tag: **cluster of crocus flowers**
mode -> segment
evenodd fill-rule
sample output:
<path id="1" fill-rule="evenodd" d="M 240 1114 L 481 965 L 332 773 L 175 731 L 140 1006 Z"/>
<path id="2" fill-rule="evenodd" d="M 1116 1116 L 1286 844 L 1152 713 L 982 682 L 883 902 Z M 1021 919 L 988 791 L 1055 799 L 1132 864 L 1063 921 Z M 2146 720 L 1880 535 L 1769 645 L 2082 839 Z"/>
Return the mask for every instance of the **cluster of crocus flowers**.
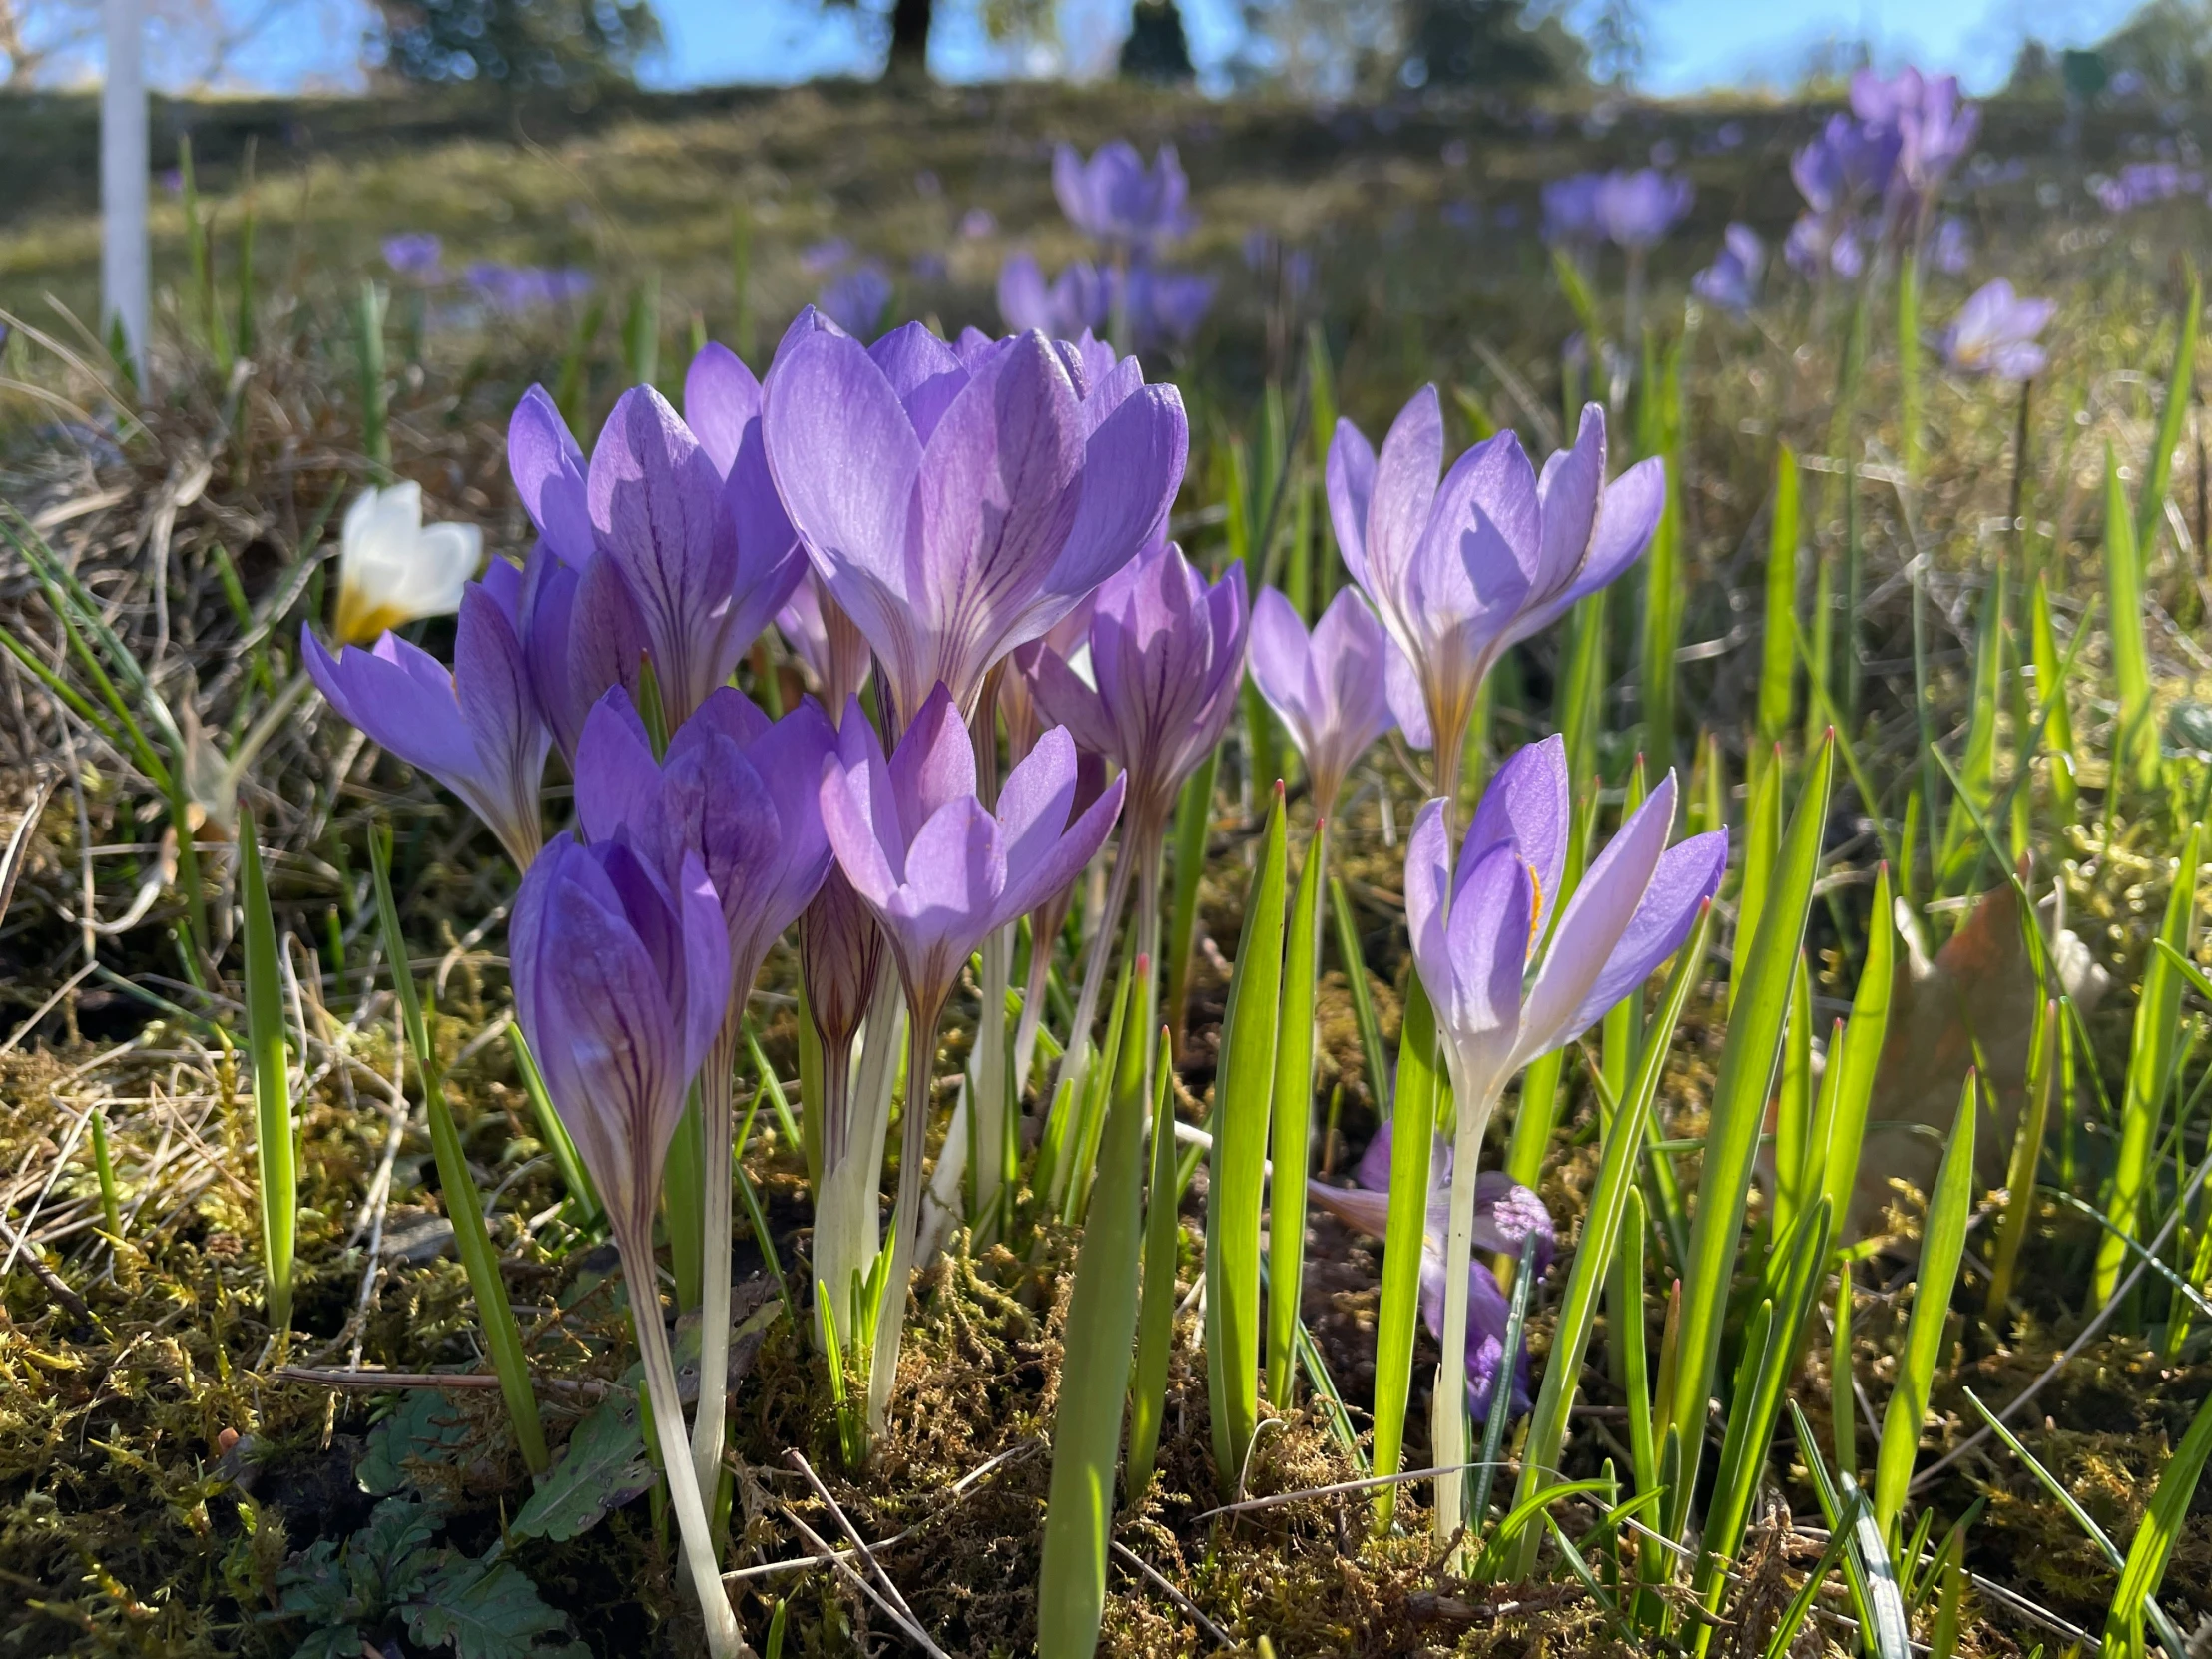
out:
<path id="1" fill-rule="evenodd" d="M 1663 463 L 1653 456 L 1608 482 L 1606 420 L 1598 404 L 1586 406 L 1574 447 L 1547 457 L 1540 475 L 1510 430 L 1466 450 L 1438 483 L 1444 444 L 1441 411 L 1433 385 L 1406 403 L 1378 454 L 1350 420 L 1340 420 L 1329 454 L 1326 481 L 1331 513 L 1346 565 L 1411 666 L 1434 747 L 1437 794 L 1452 799 L 1469 720 L 1480 684 L 1505 649 L 1549 626 L 1578 600 L 1617 579 L 1648 546 L 1666 498 Z"/>
<path id="2" fill-rule="evenodd" d="M 1076 747 L 1063 728 L 1047 732 L 1009 775 L 993 810 L 980 801 L 973 743 L 948 690 L 940 684 L 923 703 L 889 756 L 856 704 L 845 713 L 836 759 L 825 769 L 820 789 L 822 819 L 840 870 L 881 931 L 905 992 L 910 1044 L 909 1081 L 886 1304 L 878 1313 L 868 1403 L 871 1426 L 880 1430 L 895 1375 L 907 1295 L 906 1278 L 917 1252 L 928 1101 L 937 1026 L 958 972 L 985 938 L 1072 881 L 1103 844 L 1122 804 L 1125 782 L 1119 778 L 1088 808 L 1078 812 Z"/>
<path id="3" fill-rule="evenodd" d="M 1741 317 L 1757 302 L 1766 255 L 1764 243 L 1749 226 L 1733 222 L 1725 229 L 1722 248 L 1711 265 L 1696 273 L 1692 279 L 1692 290 L 1701 300 Z"/>
<path id="4" fill-rule="evenodd" d="M 1037 329 L 1070 339 L 1083 331 L 1105 332 L 1135 348 L 1188 343 L 1209 310 L 1216 285 L 1211 277 L 1173 271 L 1158 264 L 1158 254 L 1196 226 L 1188 204 L 1189 186 L 1172 146 L 1162 145 L 1149 169 L 1133 146 L 1117 139 L 1086 159 L 1065 143 L 1056 149 L 1053 167 L 1054 192 L 1070 224 L 1096 244 L 1099 259 L 1073 261 L 1048 282 L 1033 257 L 1023 251 L 1010 255 L 1001 269 L 997 292 L 1002 321 L 1013 330 Z"/>
<path id="5" fill-rule="evenodd" d="M 1961 99 L 1955 76 L 1927 76 L 1910 67 L 1889 78 L 1864 69 L 1853 77 L 1850 114 L 1833 116 L 1821 134 L 1794 155 L 1791 173 L 1807 206 L 1786 242 L 1785 255 L 1791 267 L 1810 276 L 1828 269 L 1849 280 L 1864 272 L 1870 248 L 1888 242 L 1915 253 L 1928 229 L 1930 215 L 1951 172 L 1970 152 L 1979 129 L 1979 108 Z"/>
<path id="6" fill-rule="evenodd" d="M 1576 174 L 1546 183 L 1541 192 L 1542 232 L 1547 241 L 1570 247 L 1591 248 L 1605 240 L 1634 253 L 1659 245 L 1688 212 L 1695 198 L 1694 188 L 1686 178 L 1654 168 Z"/>
<path id="7" fill-rule="evenodd" d="M 2056 310 L 2054 301 L 2018 296 L 2009 281 L 1999 276 L 1975 291 L 1963 304 L 1941 338 L 1942 351 L 1951 367 L 1961 372 L 2023 382 L 2040 374 L 2047 363 L 2047 353 L 2037 338 Z"/>
<path id="8" fill-rule="evenodd" d="M 1415 966 L 1432 1004 L 1455 1103 L 1455 1160 L 1445 1239 L 1440 1367 L 1434 1398 L 1433 1446 L 1439 1468 L 1465 1463 L 1468 1442 L 1463 1400 L 1470 1328 L 1468 1283 L 1479 1186 L 1473 1176 L 1489 1119 L 1509 1079 L 1525 1064 L 1572 1041 L 1642 983 L 1683 942 L 1726 867 L 1727 833 L 1717 830 L 1668 846 L 1677 799 L 1671 771 L 1589 866 L 1563 909 L 1555 906 L 1566 864 L 1570 810 L 1564 742 L 1556 736 L 1517 751 L 1491 779 L 1454 859 L 1443 800 L 1427 803 L 1406 845 L 1405 900 Z M 1460 1525 L 1458 1476 L 1439 1476 L 1436 1522 L 1440 1539 Z"/>

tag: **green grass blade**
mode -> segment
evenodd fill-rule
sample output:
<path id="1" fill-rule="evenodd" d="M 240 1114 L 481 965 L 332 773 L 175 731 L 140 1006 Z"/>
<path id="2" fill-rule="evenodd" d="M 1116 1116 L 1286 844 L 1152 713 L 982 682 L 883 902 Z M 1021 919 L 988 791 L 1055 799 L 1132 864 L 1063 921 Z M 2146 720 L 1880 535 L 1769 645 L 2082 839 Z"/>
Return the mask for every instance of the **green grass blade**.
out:
<path id="1" fill-rule="evenodd" d="M 2025 1088 L 2026 1106 L 2010 1155 L 2006 1182 L 2007 1198 L 1992 1257 L 1986 1308 L 1988 1320 L 2001 1329 L 2019 1256 L 2034 1209 L 2034 1185 L 2045 1135 L 2052 1089 L 2058 1068 L 2060 1010 L 2055 999 L 2046 1001 L 2037 1012 Z"/>
<path id="2" fill-rule="evenodd" d="M 1409 974 L 1402 1022 L 1393 1110 L 1388 1214 L 1377 1320 L 1374 1462 L 1378 1476 L 1399 1472 L 1419 1312 L 1420 1276 L 1433 1146 L 1442 1083 L 1433 1011 L 1418 973 Z M 1374 1499 L 1377 1525 L 1386 1525 L 1394 1509 L 1395 1487 L 1382 1487 Z"/>
<path id="3" fill-rule="evenodd" d="M 240 893 L 244 920 L 245 1002 L 256 1111 L 261 1220 L 270 1320 L 279 1335 L 288 1329 L 291 1311 L 297 1196 L 294 1132 L 276 936 L 253 815 L 243 808 L 239 820 Z"/>
<path id="4" fill-rule="evenodd" d="M 1644 605 L 1640 654 L 1642 675 L 1641 692 L 1646 757 L 1656 768 L 1673 766 L 1679 635 L 1685 606 L 1681 576 L 1681 455 L 1677 442 L 1681 388 L 1681 341 L 1669 348 L 1663 368 L 1655 360 L 1650 334 L 1646 333 L 1640 447 L 1646 455 L 1660 456 L 1666 465 L 1665 491 L 1658 520 L 1644 561 Z"/>
<path id="5" fill-rule="evenodd" d="M 389 479 L 391 455 L 388 426 L 389 384 L 386 376 L 384 327 L 387 299 L 385 289 L 371 278 L 362 279 L 354 306 L 354 343 L 358 390 L 361 402 L 362 452 L 369 460 L 378 482 Z"/>
<path id="6" fill-rule="evenodd" d="M 1143 1200 L 1146 1032 L 1141 1019 L 1126 1022 L 1089 1215 L 1079 1249 L 1066 1323 L 1066 1348 L 1052 1437 L 1052 1460 L 1039 1587 L 1039 1659 L 1086 1659 L 1096 1650 L 1105 1592 L 1107 1550 L 1114 1508 L 1115 1476 L 1137 1320 Z M 1143 1006 L 1152 970 L 1149 960 L 1139 960 L 1136 1001 Z"/>
<path id="7" fill-rule="evenodd" d="M 1166 1003 L 1163 1013 L 1172 1030 L 1179 1050 L 1184 1026 L 1201 878 L 1204 870 L 1220 752 L 1218 744 L 1186 782 L 1177 802 L 1173 845 L 1173 882 L 1165 969 Z"/>
<path id="8" fill-rule="evenodd" d="M 2152 719 L 2150 674 L 2144 623 L 2142 567 L 2133 518 L 2116 457 L 2108 443 L 2106 450 L 2106 504 L 2104 558 L 2106 579 L 2108 646 L 2118 706 L 2117 749 L 2129 786 L 2143 790 L 2155 789 L 2159 770 L 2158 736 Z"/>
<path id="9" fill-rule="evenodd" d="M 2049 592 L 2045 576 L 2038 573 L 2030 595 L 2030 647 L 2038 704 L 2042 710 L 2043 748 L 2050 760 L 2049 785 L 2059 827 L 2064 828 L 2075 823 L 2078 763 L 2067 697 L 2067 675 L 2060 670 L 2062 659 L 2056 643 Z"/>
<path id="10" fill-rule="evenodd" d="M 1938 877 L 1939 891 L 1962 891 L 1980 860 L 1981 850 L 1968 807 L 1986 817 L 1992 800 L 2007 597 L 2002 565 L 1986 593 L 1977 634 L 1966 740 L 1956 774 L 1958 790 L 1946 822 Z"/>
<path id="11" fill-rule="evenodd" d="M 1541 1483 L 1555 1478 L 1590 1334 L 1613 1254 L 1628 1245 L 1624 1229 L 1633 1222 L 1640 1255 L 1642 1217 L 1634 1183 L 1652 1108 L 1679 1017 L 1702 966 L 1712 913 L 1708 904 L 1677 962 L 1645 1039 L 1629 1089 L 1612 1114 L 1578 1247 L 1555 1325 L 1550 1356 L 1529 1424 L 1516 1491 L 1516 1505 L 1530 1497 Z M 1535 1534 L 1528 1534 L 1516 1552 L 1508 1574 L 1518 1581 L 1533 1571 Z M 1640 1282 L 1622 1287 L 1624 1295 L 1642 1296 Z M 1640 1353 L 1641 1314 L 1639 1305 L 1634 1342 Z M 1640 1363 L 1632 1386 L 1643 1389 Z M 1649 1438 L 1648 1411 L 1643 1438 Z"/>
<path id="12" fill-rule="evenodd" d="M 2212 1449 L 2212 1397 L 2205 1399 L 2158 1482 L 2141 1525 L 2131 1543 L 2107 1617 L 2104 1652 L 2116 1659 L 2145 1659 L 2144 1623 L 2146 1607 L 2159 1588 Z"/>
<path id="13" fill-rule="evenodd" d="M 484 1345 L 496 1373 L 517 1442 L 533 1475 L 545 1472 L 550 1462 L 521 1337 L 459 1133 L 443 1091 L 439 1067 L 412 975 L 391 886 L 388 830 L 370 832 L 372 874 L 380 926 L 407 1037 L 416 1062 L 444 1205 L 454 1230 L 455 1243 L 475 1301 Z"/>
<path id="14" fill-rule="evenodd" d="M 1177 1272 L 1181 1231 L 1178 1211 L 1181 1195 L 1170 1081 L 1172 1076 L 1171 1038 L 1163 1028 L 1155 1077 L 1152 1136 L 1146 1201 L 1142 1291 L 1138 1317 L 1137 1356 L 1133 1377 L 1128 1460 L 1125 1471 L 1125 1491 L 1130 1505 L 1139 1502 L 1152 1477 L 1163 1418 L 1177 1295 Z"/>
<path id="15" fill-rule="evenodd" d="M 1731 1013 L 1747 976 L 1747 959 L 1758 937 L 1761 918 L 1782 840 L 1783 820 L 1781 796 L 1784 771 L 1778 750 L 1755 751 L 1745 829 L 1742 873 L 1737 898 L 1737 915 L 1732 941 L 1732 965 L 1728 988 L 1728 1005 Z"/>
<path id="16" fill-rule="evenodd" d="M 507 1030 L 510 1046 L 532 1108 L 533 1119 L 570 1195 L 576 1218 L 586 1226 L 597 1225 L 605 1211 L 564 1123 L 552 1103 L 541 1073 L 518 1022 L 509 1020 Z"/>
<path id="17" fill-rule="evenodd" d="M 2115 1569 L 2124 1569 L 2125 1559 L 2113 1540 L 2059 1480 L 2031 1452 L 1969 1387 L 1962 1392 L 1988 1428 L 2012 1451 L 2068 1514 Z M 2154 1599 L 2146 1598 L 2144 1610 L 2153 1630 L 2170 1655 L 2186 1654 L 2186 1639 Z"/>
<path id="18" fill-rule="evenodd" d="M 2175 356 L 2167 382 L 2157 430 L 2144 472 L 2145 483 L 2138 507 L 2135 544 L 2146 561 L 2156 546 L 2158 532 L 2164 521 L 2174 456 L 2181 443 L 2192 398 L 2203 295 L 2200 278 L 2192 271 L 2186 303 L 2181 316 Z"/>
<path id="19" fill-rule="evenodd" d="M 1340 878 L 1330 876 L 1328 883 L 1339 961 L 1347 981 L 1360 1040 L 1368 1091 L 1380 1118 L 1387 1119 L 1391 1110 L 1391 1083 L 1379 1020 L 1369 984 L 1365 958 L 1349 896 Z"/>
<path id="20" fill-rule="evenodd" d="M 2126 1255 L 2121 1233 L 2140 1240 L 2147 1230 L 2157 1142 L 2174 1071 L 2183 983 L 2166 951 L 2154 951 L 2145 968 L 2134 1024 L 2120 1115 L 2120 1144 L 2114 1165 L 2109 1214 L 2116 1231 L 2100 1241 L 2095 1266 L 2094 1292 L 2099 1305 L 2111 1296 Z M 2203 826 L 2192 825 L 2178 860 L 2158 938 L 2172 954 L 2187 958 L 2193 954 L 2197 884 Z"/>
<path id="21" fill-rule="evenodd" d="M 1825 742 L 1812 761 L 1775 867 L 1775 874 L 1751 949 L 1735 966 L 1745 983 L 1733 1007 L 1714 1085 L 1698 1203 L 1683 1280 L 1683 1312 L 1674 1364 L 1672 1398 L 1664 1402 L 1664 1426 L 1680 1426 L 1693 1443 L 1706 1418 L 1765 1106 L 1780 1058 L 1787 1007 L 1817 870 L 1834 765 L 1834 744 Z M 1670 1495 L 1667 1532 L 1679 1538 L 1687 1521 L 1691 1482 L 1686 1480 Z"/>
<path id="22" fill-rule="evenodd" d="M 1260 1229 L 1283 971 L 1287 851 L 1284 793 L 1277 782 L 1259 868 L 1254 877 L 1223 1022 L 1207 1232 L 1207 1371 L 1217 1477 L 1224 1495 L 1235 1498 L 1257 1419 L 1257 1386 L 1260 1364 Z"/>
<path id="23" fill-rule="evenodd" d="M 1783 1061 L 1777 1094 L 1773 1150 L 1776 1174 L 1770 1229 L 1776 1239 L 1787 1237 L 1808 1204 L 1812 1187 L 1820 1179 L 1814 1137 L 1815 1098 L 1812 1075 L 1813 1025 L 1811 975 L 1802 949 L 1792 983 L 1790 1011 L 1785 1029 Z"/>
<path id="24" fill-rule="evenodd" d="M 1879 1061 L 1886 1039 L 1895 984 L 1897 940 L 1889 868 L 1879 867 L 1870 917 L 1867 953 L 1840 1049 L 1830 1048 L 1832 1065 L 1840 1057 L 1843 1071 L 1836 1088 L 1833 1113 L 1823 1133 L 1824 1185 L 1839 1233 L 1848 1227 Z"/>
<path id="25" fill-rule="evenodd" d="M 1762 745 L 1779 744 L 1791 725 L 1795 695 L 1799 547 L 1802 537 L 1799 472 L 1796 454 L 1786 443 L 1779 448 L 1767 563 L 1761 676 L 1757 696 L 1757 732 Z"/>
<path id="26" fill-rule="evenodd" d="M 1969 1071 L 1931 1197 L 1904 1351 L 1899 1360 L 1897 1382 L 1885 1411 L 1878 1454 L 1874 1498 L 1875 1519 L 1885 1539 L 1894 1537 L 1907 1495 L 1935 1374 L 1942 1356 L 1945 1325 L 1964 1248 L 1965 1231 L 1973 1203 L 1977 1076 Z"/>
<path id="27" fill-rule="evenodd" d="M 1292 1403 L 1302 1288 L 1317 1027 L 1316 1008 L 1320 945 L 1320 908 L 1328 855 L 1328 824 L 1321 821 L 1310 843 L 1295 895 L 1282 975 L 1271 1115 L 1272 1175 L 1269 1188 L 1270 1252 L 1269 1328 L 1267 1354 L 1268 1398 L 1280 1408 Z"/>

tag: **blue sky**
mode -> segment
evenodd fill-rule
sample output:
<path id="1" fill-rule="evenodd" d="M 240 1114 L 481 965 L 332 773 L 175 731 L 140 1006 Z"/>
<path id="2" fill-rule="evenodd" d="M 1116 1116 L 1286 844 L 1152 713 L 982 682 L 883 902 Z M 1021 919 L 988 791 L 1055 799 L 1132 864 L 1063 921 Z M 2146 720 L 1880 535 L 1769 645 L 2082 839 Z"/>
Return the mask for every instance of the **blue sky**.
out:
<path id="1" fill-rule="evenodd" d="M 1911 62 L 1960 73 L 1975 91 L 1999 83 L 2021 38 L 2030 32 L 2053 46 L 2087 43 L 2108 31 L 2133 8 L 2133 0 L 1641 0 L 1649 48 L 1644 86 L 1655 93 L 1679 93 L 1747 83 L 1787 85 L 1823 39 L 1870 39 L 1885 62 Z M 676 88 L 736 81 L 797 82 L 822 74 L 866 72 L 873 66 L 865 34 L 855 16 L 806 0 L 657 0 L 669 44 L 645 69 L 650 83 Z M 983 39 L 975 0 L 938 0 L 943 11 L 932 61 L 940 74 L 963 80 L 1024 73 L 1092 75 L 1108 72 L 1128 15 L 1128 0 L 1060 0 L 1058 41 L 1008 50 Z M 293 0 L 263 35 L 232 61 L 232 81 L 269 90 L 337 89 L 358 84 L 358 46 L 368 21 L 364 0 Z M 1237 49 L 1240 0 L 1182 0 L 1195 56 L 1203 70 L 1218 70 Z M 181 87 L 202 71 L 189 41 L 157 41 L 150 66 L 159 82 Z M 60 78 L 93 72 L 94 54 L 66 65 Z M 218 0 L 224 12 L 258 10 L 263 0 Z"/>

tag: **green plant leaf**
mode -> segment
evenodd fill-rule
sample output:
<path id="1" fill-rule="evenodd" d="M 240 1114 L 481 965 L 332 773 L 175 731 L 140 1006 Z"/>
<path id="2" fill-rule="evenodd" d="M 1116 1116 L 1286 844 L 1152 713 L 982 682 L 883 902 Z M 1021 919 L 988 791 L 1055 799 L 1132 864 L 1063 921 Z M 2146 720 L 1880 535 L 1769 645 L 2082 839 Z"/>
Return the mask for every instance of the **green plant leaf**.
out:
<path id="1" fill-rule="evenodd" d="M 2206 1397 L 2159 1480 L 2142 1523 L 2130 1545 L 2105 1625 L 2105 1651 L 2116 1659 L 2144 1659 L 2144 1609 L 2159 1587 L 2212 1450 L 2212 1397 Z"/>
<path id="2" fill-rule="evenodd" d="M 1794 450 L 1785 443 L 1778 450 L 1768 550 L 1761 669 L 1757 700 L 1757 732 L 1762 744 L 1779 744 L 1791 727 L 1795 697 L 1798 584 L 1798 564 L 1802 532 L 1798 462 Z"/>
<path id="3" fill-rule="evenodd" d="M 1942 1355 L 1944 1332 L 1972 1208 L 1977 1076 L 1969 1071 L 1931 1197 L 1904 1351 L 1900 1357 L 1896 1385 L 1884 1413 L 1874 1492 L 1874 1519 L 1886 1539 L 1893 1537 L 1907 1495 L 1935 1374 Z"/>
<path id="4" fill-rule="evenodd" d="M 289 1327 L 296 1228 L 297 1194 L 294 1135 L 276 936 L 253 816 L 242 809 L 239 830 L 248 1037 L 255 1101 L 262 1232 L 271 1324 L 280 1333 Z"/>
<path id="5" fill-rule="evenodd" d="M 550 1659 L 568 1649 L 545 1646 L 541 1638 L 567 1634 L 566 1616 L 545 1604 L 531 1580 L 512 1564 L 504 1561 L 489 1566 L 453 1552 L 404 1610 L 409 1632 L 417 1645 L 451 1647 L 457 1659 Z"/>
<path id="6" fill-rule="evenodd" d="M 588 1413 L 577 1426 L 561 1456 L 507 1528 L 511 1535 L 565 1541 L 589 1530 L 608 1512 L 625 1504 L 652 1486 L 655 1476 L 644 1441 L 638 1401 L 634 1391 L 617 1391 Z"/>
<path id="7" fill-rule="evenodd" d="M 384 1498 L 416 1484 L 406 1471 L 409 1460 L 437 1463 L 450 1461 L 449 1452 L 467 1442 L 471 1433 L 465 1418 L 457 1414 L 448 1400 L 437 1389 L 408 1389 L 401 1405 L 372 1428 L 354 1475 L 363 1491 Z"/>
<path id="8" fill-rule="evenodd" d="M 1065 1360 L 1052 1433 L 1052 1459 L 1039 1586 L 1039 1659 L 1088 1659 L 1097 1646 L 1106 1586 L 1107 1554 L 1138 1305 L 1144 1174 L 1147 1034 L 1141 1017 L 1128 1019 L 1114 1072 L 1114 1085 L 1067 1312 Z M 1148 1006 L 1152 964 L 1139 958 L 1133 1003 Z"/>
<path id="9" fill-rule="evenodd" d="M 1254 877 L 1223 1022 L 1207 1227 L 1207 1372 L 1217 1478 L 1225 1496 L 1234 1497 L 1257 1420 L 1257 1385 L 1260 1363 L 1260 1226 L 1279 1023 L 1287 881 L 1287 850 L 1284 792 L 1277 782 L 1260 865 Z"/>
<path id="10" fill-rule="evenodd" d="M 1385 1245 L 1379 1302 L 1375 1392 L 1374 1467 L 1379 1476 L 1399 1472 L 1419 1312 L 1420 1276 L 1433 1145 L 1441 1085 L 1433 1011 L 1418 972 L 1408 975 L 1397 1062 Z M 1382 1486 L 1373 1499 L 1377 1524 L 1385 1526 L 1394 1510 L 1396 1486 Z"/>
<path id="11" fill-rule="evenodd" d="M 1318 1042 L 1317 985 L 1319 975 L 1321 898 L 1328 857 L 1328 824 L 1322 820 L 1310 841 L 1294 899 L 1282 978 L 1271 1113 L 1272 1175 L 1269 1185 L 1270 1249 L 1268 1310 L 1267 1382 L 1269 1400 L 1281 1409 L 1292 1403 L 1304 1263 L 1315 1051 Z"/>
<path id="12" fill-rule="evenodd" d="M 1697 1207 L 1682 1284 L 1683 1310 L 1673 1362 L 1672 1398 L 1662 1398 L 1663 1426 L 1683 1429 L 1693 1445 L 1706 1419 L 1765 1108 L 1781 1056 L 1786 1015 L 1818 865 L 1834 764 L 1834 743 L 1826 742 L 1813 758 L 1779 855 L 1748 955 L 1740 948 L 1731 976 L 1742 976 L 1743 988 L 1733 1004 L 1713 1089 Z M 1671 1493 L 1665 1531 L 1682 1536 L 1694 1482 L 1685 1479 Z"/>

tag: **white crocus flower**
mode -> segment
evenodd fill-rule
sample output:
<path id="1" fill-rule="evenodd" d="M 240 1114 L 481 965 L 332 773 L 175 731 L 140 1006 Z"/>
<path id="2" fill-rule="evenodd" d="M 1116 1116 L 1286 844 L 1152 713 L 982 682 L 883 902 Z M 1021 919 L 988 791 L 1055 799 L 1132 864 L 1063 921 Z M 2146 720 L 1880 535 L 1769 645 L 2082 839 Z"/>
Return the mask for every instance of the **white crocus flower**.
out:
<path id="1" fill-rule="evenodd" d="M 420 485 L 405 481 L 386 489 L 366 488 L 348 508 L 343 521 L 335 634 L 340 644 L 369 644 L 389 629 L 418 618 L 456 612 L 466 584 L 482 562 L 482 536 L 478 526 L 458 523 L 423 524 Z"/>

